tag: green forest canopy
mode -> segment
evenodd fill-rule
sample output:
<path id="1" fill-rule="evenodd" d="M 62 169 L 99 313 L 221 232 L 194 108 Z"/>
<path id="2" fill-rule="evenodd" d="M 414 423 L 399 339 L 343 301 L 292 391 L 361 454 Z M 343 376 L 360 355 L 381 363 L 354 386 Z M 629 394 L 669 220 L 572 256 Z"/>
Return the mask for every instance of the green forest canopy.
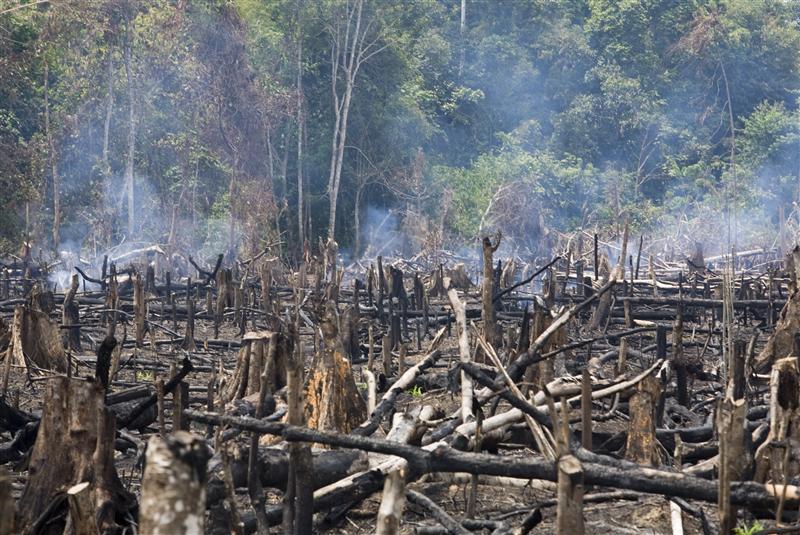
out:
<path id="1" fill-rule="evenodd" d="M 17 248 L 25 236 L 48 251 L 61 246 L 99 250 L 124 240 L 154 241 L 212 256 L 221 250 L 248 254 L 281 239 L 289 256 L 297 254 L 303 241 L 333 235 L 347 251 L 361 253 L 377 223 L 404 228 L 428 245 L 472 243 L 477 235 L 497 226 L 533 250 L 545 230 L 617 225 L 626 218 L 643 231 L 683 218 L 719 222 L 734 216 L 742 233 L 757 233 L 775 224 L 779 209 L 789 216 L 800 200 L 800 2 L 785 0 L 394 0 L 60 0 L 32 2 L 0 1 L 0 248 Z"/>

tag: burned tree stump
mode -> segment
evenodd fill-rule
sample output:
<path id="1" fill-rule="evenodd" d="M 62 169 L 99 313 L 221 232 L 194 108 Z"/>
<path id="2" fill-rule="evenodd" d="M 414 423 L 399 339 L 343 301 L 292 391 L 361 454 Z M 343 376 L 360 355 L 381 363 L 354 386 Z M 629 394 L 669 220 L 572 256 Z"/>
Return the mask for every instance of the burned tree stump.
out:
<path id="1" fill-rule="evenodd" d="M 66 521 L 74 525 L 85 520 L 67 515 L 68 519 L 59 513 L 67 507 L 63 493 L 78 483 L 89 482 L 95 532 L 113 529 L 133 505 L 133 497 L 126 491 L 118 477 L 114 463 L 114 417 L 105 407 L 105 390 L 99 382 L 56 377 L 48 382 L 43 401 L 44 410 L 29 464 L 29 477 L 19 502 L 18 513 L 18 525 L 31 527 L 35 521 L 41 523 L 41 533 L 63 533 Z"/>
<path id="2" fill-rule="evenodd" d="M 661 394 L 661 386 L 659 380 L 651 375 L 641 381 L 637 387 L 637 391 L 630 400 L 630 422 L 627 441 L 625 458 L 640 464 L 655 466 L 659 465 L 658 443 L 656 437 L 656 412 Z"/>
<path id="3" fill-rule="evenodd" d="M 335 305 L 329 301 L 322 320 L 322 330 L 324 341 L 324 348 L 315 356 L 306 388 L 306 419 L 308 427 L 321 430 L 331 430 L 348 433 L 360 425 L 367 418 L 366 405 L 356 386 L 350 364 L 344 354 L 344 350 L 339 337 Z"/>
<path id="4" fill-rule="evenodd" d="M 500 244 L 501 239 L 501 235 L 498 231 L 494 244 L 489 237 L 484 237 L 482 243 L 483 264 L 482 301 L 483 335 L 487 342 L 493 347 L 500 347 L 501 338 L 502 334 L 498 330 L 496 312 L 494 304 L 494 286 L 493 255 L 497 250 Z"/>
<path id="5" fill-rule="evenodd" d="M 81 351 L 80 332 L 80 322 L 79 309 L 78 305 L 75 301 L 75 296 L 78 289 L 78 274 L 73 274 L 71 282 L 71 286 L 65 295 L 62 310 L 62 324 L 66 329 L 65 337 L 67 346 L 70 350 L 77 351 Z"/>
<path id="6" fill-rule="evenodd" d="M 135 336 L 136 347 L 142 347 L 144 342 L 144 337 L 146 333 L 147 301 L 140 274 L 137 273 L 134 279 L 134 314 Z"/>
<path id="7" fill-rule="evenodd" d="M 157 436 L 152 436 L 148 442 L 142 486 L 142 494 L 140 504 L 140 533 L 155 535 L 189 535 L 205 533 L 206 485 L 207 463 L 211 453 L 203 440 L 184 431 L 179 431 L 163 439 Z"/>
<path id="8" fill-rule="evenodd" d="M 14 500 L 11 491 L 11 480 L 8 474 L 4 468 L 0 467 L 0 535 L 9 535 L 14 533 Z"/>
<path id="9" fill-rule="evenodd" d="M 778 322 L 775 326 L 775 330 L 769 337 L 765 346 L 755 359 L 753 366 L 755 371 L 763 373 L 770 369 L 773 363 L 792 354 L 794 342 L 794 335 L 800 331 L 800 291 L 794 291 L 780 313 Z"/>
<path id="10" fill-rule="evenodd" d="M 271 352 L 276 361 L 269 371 L 268 384 L 273 392 L 286 385 L 287 364 L 285 352 L 271 346 L 270 340 L 274 333 L 267 331 L 247 332 L 242 339 L 244 346 L 239 351 L 233 376 L 225 385 L 221 392 L 221 401 L 223 405 L 235 399 L 251 396 L 260 392 L 261 383 L 260 378 L 262 372 L 265 368 Z M 278 344 L 284 343 L 284 335 L 279 335 Z"/>
<path id="11" fill-rule="evenodd" d="M 785 455 L 786 448 L 800 440 L 800 400 L 797 395 L 800 390 L 800 375 L 794 356 L 776 361 L 772 371 L 770 382 L 769 434 L 766 441 L 757 449 L 755 456 L 756 469 L 754 479 L 759 482 L 764 482 L 778 474 L 789 480 L 800 473 L 800 464 L 790 455 Z"/>
<path id="12" fill-rule="evenodd" d="M 67 360 L 61 341 L 58 325 L 50 319 L 47 314 L 38 309 L 23 305 L 19 305 L 15 310 L 14 318 L 12 324 L 10 342 L 6 352 L 6 359 L 10 358 L 10 363 L 23 368 L 28 368 L 29 362 L 38 368 L 45 370 L 52 370 L 60 372 L 65 372 L 67 368 Z"/>

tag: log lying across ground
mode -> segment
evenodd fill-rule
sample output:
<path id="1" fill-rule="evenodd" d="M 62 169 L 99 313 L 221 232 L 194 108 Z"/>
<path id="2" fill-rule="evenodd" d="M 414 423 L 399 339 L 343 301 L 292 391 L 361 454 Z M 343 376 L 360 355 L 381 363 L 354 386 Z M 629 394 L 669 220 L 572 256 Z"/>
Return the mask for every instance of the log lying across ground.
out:
<path id="1" fill-rule="evenodd" d="M 186 416 L 197 423 L 235 427 L 247 431 L 279 436 L 290 442 L 307 442 L 356 449 L 400 457 L 407 461 L 412 471 L 419 474 L 441 472 L 462 472 L 525 479 L 558 480 L 556 462 L 541 459 L 519 458 L 459 451 L 442 444 L 431 450 L 374 438 L 319 431 L 277 423 L 265 423 L 253 418 L 228 416 L 207 412 L 188 410 Z M 577 454 L 584 471 L 585 484 L 632 490 L 647 493 L 717 503 L 719 487 L 713 482 L 686 474 L 650 468 L 579 450 Z M 731 487 L 731 504 L 769 509 L 775 507 L 784 490 L 790 503 L 800 502 L 800 489 L 794 486 L 766 485 L 753 482 L 734 482 Z"/>

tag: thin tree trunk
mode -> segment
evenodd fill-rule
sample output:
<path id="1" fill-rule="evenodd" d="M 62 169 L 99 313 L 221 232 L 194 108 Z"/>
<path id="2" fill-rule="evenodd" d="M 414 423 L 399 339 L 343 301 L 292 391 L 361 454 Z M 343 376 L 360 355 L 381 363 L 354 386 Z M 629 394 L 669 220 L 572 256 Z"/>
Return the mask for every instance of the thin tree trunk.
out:
<path id="1" fill-rule="evenodd" d="M 110 128 L 113 112 L 113 66 L 111 40 L 107 38 L 108 51 L 107 54 L 107 84 L 106 107 L 106 114 L 104 124 L 103 142 L 102 155 L 103 171 L 106 175 L 110 175 L 109 154 L 109 148 Z"/>
<path id="2" fill-rule="evenodd" d="M 127 151 L 125 173 L 125 186 L 127 199 L 128 221 L 127 229 L 130 239 L 134 232 L 135 218 L 134 173 L 135 140 L 136 132 L 134 107 L 134 92 L 133 79 L 131 65 L 132 46 L 131 13 L 129 12 L 126 18 L 125 44 L 124 47 L 124 59 L 127 82 L 128 102 L 128 124 Z"/>
<path id="3" fill-rule="evenodd" d="M 720 59 L 719 63 L 723 77 L 726 92 L 729 124 L 731 135 L 731 146 L 730 165 L 733 183 L 732 190 L 733 206 L 728 206 L 729 213 L 728 216 L 728 250 L 731 250 L 732 240 L 736 233 L 736 204 L 738 195 L 737 188 L 736 148 L 735 125 L 730 90 L 726 71 L 723 63 Z M 733 229 L 731 229 L 731 212 L 733 215 Z"/>
<path id="4" fill-rule="evenodd" d="M 361 33 L 361 25 L 363 0 L 357 0 L 355 7 L 355 26 L 351 41 L 349 16 L 345 36 L 344 47 L 342 47 L 345 76 L 345 93 L 340 109 L 336 88 L 339 57 L 335 52 L 338 51 L 338 35 L 333 58 L 334 62 L 332 83 L 336 108 L 336 126 L 333 138 L 333 150 L 329 183 L 330 206 L 328 236 L 330 240 L 334 239 L 335 234 L 336 212 L 346 137 L 349 112 L 355 78 L 361 60 L 360 56 L 362 52 L 363 40 Z"/>
<path id="5" fill-rule="evenodd" d="M 55 145 L 51 130 L 49 96 L 49 63 L 45 59 L 44 68 L 44 90 L 45 112 L 45 127 L 48 146 L 48 156 L 52 174 L 53 192 L 53 218 L 52 237 L 54 250 L 57 250 L 60 244 L 60 178 L 57 166 L 57 160 L 55 152 Z"/>
<path id="6" fill-rule="evenodd" d="M 359 186 L 356 191 L 356 194 L 354 210 L 354 226 L 355 238 L 354 255 L 356 258 L 360 254 L 361 244 L 360 221 L 361 216 L 360 211 L 360 206 L 363 189 Z"/>
<path id="7" fill-rule="evenodd" d="M 459 35 L 460 41 L 460 52 L 458 74 L 459 79 L 461 79 L 463 71 L 463 67 L 465 62 L 465 50 L 466 46 L 464 41 L 464 37 L 466 22 L 466 0 L 461 0 L 460 17 L 460 31 Z"/>
<path id="8" fill-rule="evenodd" d="M 297 192 L 298 242 L 299 250 L 302 251 L 305 236 L 303 220 L 303 199 L 304 195 L 303 158 L 303 133 L 304 125 L 302 76 L 303 72 L 302 63 L 302 28 L 300 18 L 302 6 L 302 0 L 299 0 L 297 5 L 298 13 L 298 35 L 296 65 L 297 71 L 296 85 L 297 99 Z"/>

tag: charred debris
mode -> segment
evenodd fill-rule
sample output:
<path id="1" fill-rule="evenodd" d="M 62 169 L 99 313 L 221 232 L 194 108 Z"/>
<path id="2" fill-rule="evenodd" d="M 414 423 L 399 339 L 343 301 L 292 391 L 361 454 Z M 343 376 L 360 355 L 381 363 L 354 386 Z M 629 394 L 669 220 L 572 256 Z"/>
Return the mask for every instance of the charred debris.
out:
<path id="1" fill-rule="evenodd" d="M 106 257 L 95 267 L 77 267 L 64 288 L 52 284 L 51 267 L 27 257 L 3 259 L 0 289 L 0 533 L 309 533 L 313 531 L 399 533 L 575 533 L 615 531 L 615 518 L 595 504 L 660 512 L 649 521 L 657 532 L 729 533 L 736 526 L 794 526 L 798 522 L 800 413 L 800 294 L 798 290 L 800 251 L 748 250 L 706 259 L 699 247 L 683 256 L 650 250 L 646 239 L 629 240 L 627 230 L 614 243 L 586 233 L 563 237 L 559 255 L 532 260 L 498 254 L 503 236 L 486 237 L 468 259 L 441 252 L 404 259 L 371 258 L 342 266 L 334 242 L 321 245 L 293 270 L 267 251 L 251 259 L 193 259 L 178 267 L 156 248 L 146 248 L 116 264 Z"/>

